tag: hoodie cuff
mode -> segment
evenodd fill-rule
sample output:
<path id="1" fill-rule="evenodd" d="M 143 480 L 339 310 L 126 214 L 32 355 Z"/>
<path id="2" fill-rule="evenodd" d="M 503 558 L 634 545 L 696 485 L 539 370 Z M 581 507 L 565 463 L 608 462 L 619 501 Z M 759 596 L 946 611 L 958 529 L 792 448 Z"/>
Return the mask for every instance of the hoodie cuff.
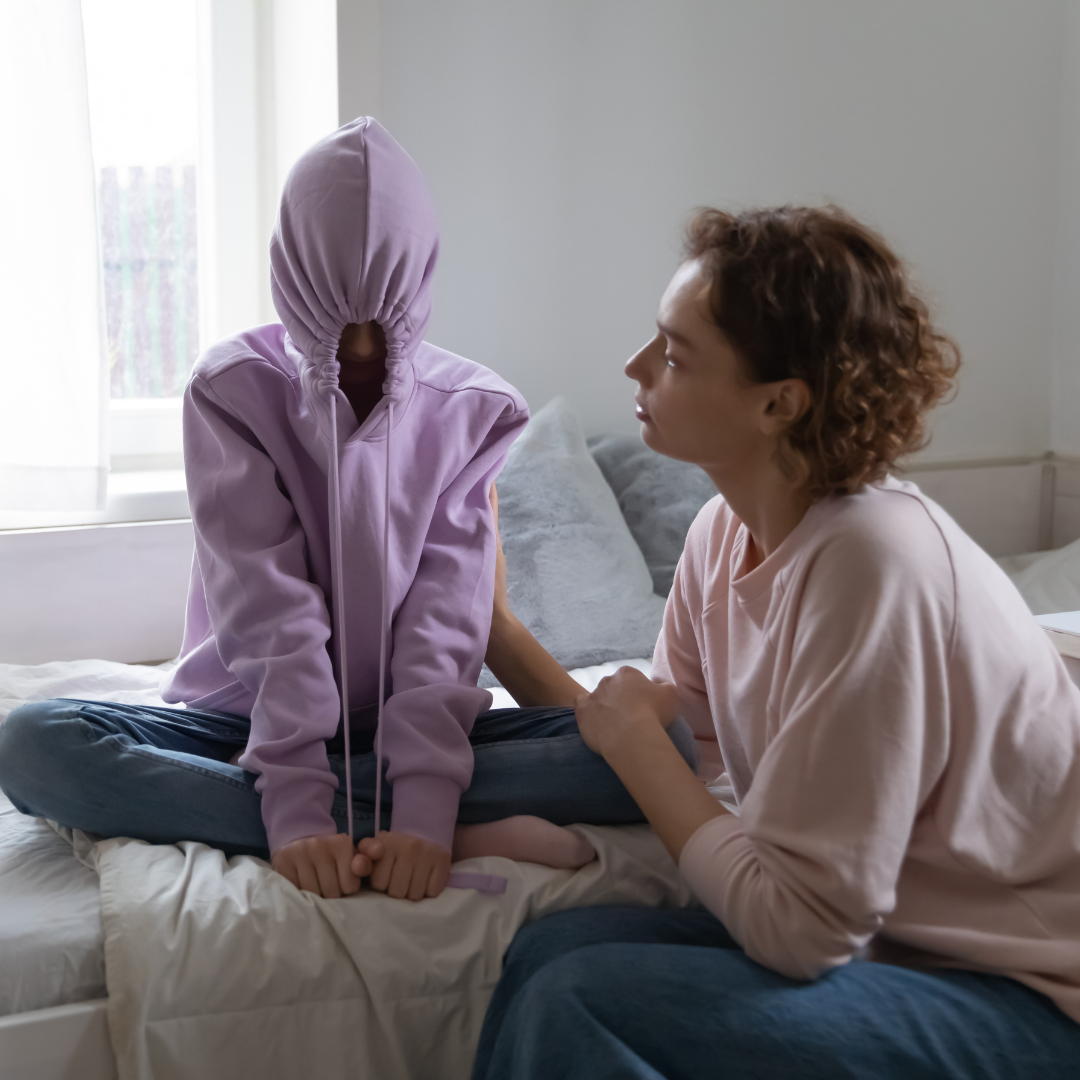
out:
<path id="1" fill-rule="evenodd" d="M 461 788 L 451 779 L 435 775 L 412 774 L 398 777 L 393 783 L 393 806 L 390 831 L 409 834 L 439 845 L 448 851 L 452 850 L 453 838 L 461 792 Z"/>
<path id="2" fill-rule="evenodd" d="M 292 841 L 311 836 L 333 834 L 338 831 L 336 823 L 328 808 L 319 804 L 323 802 L 331 803 L 333 796 L 331 787 L 321 783 L 316 785 L 306 784 L 291 784 L 284 789 L 274 792 L 263 790 L 261 808 L 269 849 L 272 854 Z"/>

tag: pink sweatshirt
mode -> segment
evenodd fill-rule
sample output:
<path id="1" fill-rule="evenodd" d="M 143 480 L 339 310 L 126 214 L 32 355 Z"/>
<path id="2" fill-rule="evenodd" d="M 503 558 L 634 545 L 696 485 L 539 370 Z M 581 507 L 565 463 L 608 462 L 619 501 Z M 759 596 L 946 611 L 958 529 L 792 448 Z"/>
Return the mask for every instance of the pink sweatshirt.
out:
<path id="1" fill-rule="evenodd" d="M 703 773 L 713 793 L 737 803 L 741 814 L 717 817 L 697 830 L 683 849 L 679 868 L 697 895 L 757 961 L 791 977 L 812 978 L 859 955 L 1004 973 L 1051 997 L 1070 1016 L 1080 1021 L 1080 692 L 1005 574 L 943 511 L 910 484 L 889 480 L 878 487 L 816 503 L 774 554 L 748 573 L 743 570 L 747 531 L 719 496 L 704 507 L 692 527 L 676 574 L 655 656 L 654 675 L 674 682 L 703 752 Z"/>

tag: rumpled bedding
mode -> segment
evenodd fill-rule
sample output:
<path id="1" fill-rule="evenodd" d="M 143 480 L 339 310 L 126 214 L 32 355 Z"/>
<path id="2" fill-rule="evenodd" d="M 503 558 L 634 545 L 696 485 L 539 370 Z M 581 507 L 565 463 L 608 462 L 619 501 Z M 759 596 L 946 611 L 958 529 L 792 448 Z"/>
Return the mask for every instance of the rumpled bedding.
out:
<path id="1" fill-rule="evenodd" d="M 225 856 L 203 844 L 153 845 L 129 839 L 102 840 L 56 826 L 83 864 L 100 877 L 100 925 L 93 910 L 68 911 L 82 964 L 100 979 L 100 943 L 103 937 L 110 1030 L 121 1080 L 213 1080 L 252 1075 L 275 1077 L 467 1078 L 487 1004 L 499 974 L 503 954 L 522 923 L 574 905 L 619 904 L 679 907 L 696 903 L 672 861 L 648 827 L 575 827 L 598 849 L 599 859 L 575 873 L 488 857 L 455 864 L 458 871 L 501 875 L 509 882 L 501 897 L 449 888 L 440 897 L 413 904 L 370 892 L 344 900 L 324 900 L 296 889 L 258 858 Z M 27 700 L 62 696 L 155 704 L 162 669 L 90 660 L 23 667 L 0 664 L 0 718 Z M 60 841 L 43 823 L 19 817 L 14 826 L 31 824 L 42 837 L 39 847 L 54 874 L 65 855 L 47 840 Z M 571 672 L 589 690 L 621 664 L 613 662 Z M 34 977 L 21 989 L 49 995 L 61 984 Z M 39 922 L 42 957 L 57 926 Z M 70 896 L 51 894 L 40 899 L 62 908 Z M 496 707 L 513 704 L 504 690 L 496 689 Z M 69 1000 L 89 997 L 90 977 Z M 623 661 L 649 673 L 648 660 Z M 30 1008 L 63 1001 L 41 999 Z M 88 872 L 73 860 L 67 869 Z"/>
<path id="2" fill-rule="evenodd" d="M 226 856 L 202 844 L 154 845 L 122 838 L 93 843 L 82 833 L 70 834 L 78 856 L 100 874 L 110 1031 L 121 1080 L 232 1080 L 239 1076 L 456 1080 L 468 1077 L 485 1011 L 514 932 L 525 922 L 568 907 L 602 904 L 684 907 L 695 901 L 666 852 L 647 826 L 575 827 L 598 850 L 599 859 L 574 873 L 494 857 L 456 863 L 456 870 L 506 876 L 508 889 L 499 897 L 454 888 L 416 904 L 367 891 L 353 898 L 326 900 L 299 890 L 257 858 Z"/>
<path id="3" fill-rule="evenodd" d="M 98 882 L 98 875 L 72 857 L 70 846 L 42 820 L 20 814 L 0 792 L 0 1017 L 58 1005 L 104 997 L 106 993 Z"/>

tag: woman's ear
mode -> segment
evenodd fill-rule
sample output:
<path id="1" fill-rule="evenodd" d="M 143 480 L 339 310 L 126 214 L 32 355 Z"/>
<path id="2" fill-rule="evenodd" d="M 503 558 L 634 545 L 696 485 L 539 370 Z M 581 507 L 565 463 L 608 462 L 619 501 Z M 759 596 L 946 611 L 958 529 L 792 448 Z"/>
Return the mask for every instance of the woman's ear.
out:
<path id="1" fill-rule="evenodd" d="M 807 383 L 800 379 L 787 379 L 768 384 L 768 392 L 762 417 L 763 431 L 768 434 L 779 434 L 795 423 L 811 408 L 811 394 Z"/>

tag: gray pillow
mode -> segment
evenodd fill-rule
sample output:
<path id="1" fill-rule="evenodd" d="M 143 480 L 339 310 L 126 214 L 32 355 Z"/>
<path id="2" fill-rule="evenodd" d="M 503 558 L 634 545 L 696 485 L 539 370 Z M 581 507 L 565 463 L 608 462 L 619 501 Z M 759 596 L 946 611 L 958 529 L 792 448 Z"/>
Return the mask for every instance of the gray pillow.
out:
<path id="1" fill-rule="evenodd" d="M 667 458 L 650 449 L 637 436 L 613 435 L 594 436 L 588 442 L 593 456 L 616 497 L 628 527 L 644 556 L 657 594 L 666 597 L 670 590 L 676 565 L 681 555 L 689 527 L 704 504 L 716 496 L 717 492 L 709 477 L 697 466 Z"/>
<path id="2" fill-rule="evenodd" d="M 651 656 L 661 623 L 665 602 L 653 593 L 649 569 L 620 511 L 618 502 L 589 452 L 579 423 L 565 401 L 558 397 L 534 415 L 512 449 L 503 472 L 497 479 L 500 530 L 507 562 L 508 596 L 514 613 L 564 668 L 576 668 L 618 659 Z M 480 685 L 495 685 L 486 668 Z"/>

